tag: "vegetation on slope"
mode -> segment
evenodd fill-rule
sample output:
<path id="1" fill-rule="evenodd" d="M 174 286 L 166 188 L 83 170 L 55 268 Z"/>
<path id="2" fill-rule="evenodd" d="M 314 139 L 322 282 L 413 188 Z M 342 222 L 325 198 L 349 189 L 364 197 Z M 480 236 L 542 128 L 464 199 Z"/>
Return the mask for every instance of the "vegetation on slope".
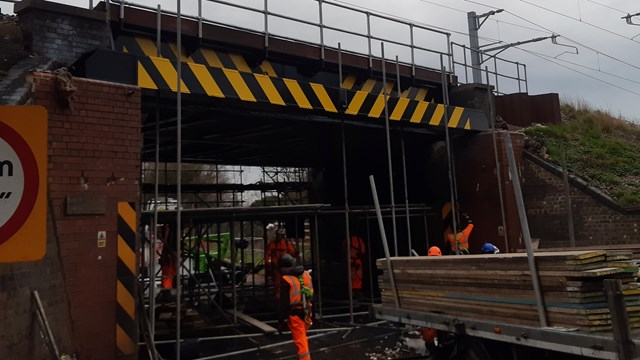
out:
<path id="1" fill-rule="evenodd" d="M 593 109 L 583 103 L 563 103 L 561 107 L 562 120 L 560 124 L 533 127 L 525 129 L 525 133 L 533 142 L 537 152 L 551 162 L 561 166 L 562 162 L 562 153 L 566 148 L 567 167 L 570 173 L 585 180 L 592 186 L 608 194 L 623 207 L 640 207 L 640 126 L 615 117 L 607 112 Z"/>

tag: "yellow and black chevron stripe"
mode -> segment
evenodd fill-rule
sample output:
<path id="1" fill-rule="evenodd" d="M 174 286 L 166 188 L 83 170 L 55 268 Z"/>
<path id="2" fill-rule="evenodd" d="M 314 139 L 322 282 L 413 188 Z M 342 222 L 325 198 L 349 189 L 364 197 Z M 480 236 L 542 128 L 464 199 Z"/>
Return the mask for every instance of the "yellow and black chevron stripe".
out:
<path id="1" fill-rule="evenodd" d="M 373 94 L 382 94 L 383 86 L 381 81 L 369 78 L 364 81 L 358 89 L 356 84 L 358 80 L 355 75 L 348 75 L 344 77 L 341 87 L 343 89 Z M 399 97 L 396 92 L 395 97 L 406 98 L 419 101 L 425 101 L 428 91 L 426 88 L 422 88 L 410 87 L 402 92 Z M 392 92 L 395 83 L 390 82 L 387 82 L 387 95 L 395 96 Z"/>
<path id="2" fill-rule="evenodd" d="M 292 106 L 304 109 L 316 109 L 334 113 L 338 111 L 328 91 L 323 85 L 315 83 L 304 83 L 290 79 L 274 77 L 268 75 L 216 67 L 211 67 L 191 62 L 182 62 L 182 81 L 181 88 L 183 93 L 207 95 L 212 97 L 237 99 L 250 102 L 263 102 L 283 106 Z M 138 71 L 138 82 L 140 87 L 149 89 L 177 91 L 177 72 L 174 63 L 164 58 L 152 57 L 139 58 Z"/>
<path id="3" fill-rule="evenodd" d="M 232 52 L 228 53 L 206 48 L 199 48 L 188 57 L 186 57 L 186 51 L 183 47 L 181 54 L 181 58 L 183 62 L 194 63 L 211 67 L 236 70 L 240 72 L 264 74 L 273 77 L 277 77 L 274 68 L 268 60 L 264 60 L 256 67 L 252 68 L 241 54 Z M 175 43 L 161 43 L 160 52 L 159 57 L 156 42 L 148 38 L 140 37 L 132 37 L 122 36 L 117 39 L 116 45 L 119 50 L 125 52 L 141 57 L 158 57 L 169 60 L 170 62 L 175 63 L 177 56 L 177 47 Z"/>
<path id="4" fill-rule="evenodd" d="M 355 75 L 348 75 L 343 79 L 341 88 L 347 91 L 348 104 L 344 110 L 337 105 L 340 101 L 339 89 L 322 84 L 279 77 L 271 64 L 265 60 L 252 68 L 241 54 L 227 53 L 206 48 L 199 48 L 188 57 L 182 56 L 182 79 L 181 88 L 183 93 L 204 95 L 224 99 L 235 99 L 243 101 L 293 107 L 304 109 L 363 116 L 371 118 L 380 118 L 384 116 L 384 89 L 391 95 L 395 84 L 388 81 L 386 85 L 381 81 L 369 78 L 360 83 Z M 174 44 L 162 44 L 160 49 L 161 57 L 155 55 L 158 51 L 155 43 L 151 39 L 122 37 L 118 39 L 119 49 L 138 56 L 138 84 L 141 88 L 173 92 L 177 91 L 176 48 Z M 391 120 L 431 126 L 444 126 L 445 110 L 444 105 L 426 101 L 427 89 L 411 87 L 394 96 L 388 96 L 387 103 Z M 448 126 L 452 128 L 479 131 L 488 130 L 488 123 L 483 113 L 474 110 L 450 106 L 447 113 L 449 117 Z"/>
<path id="5" fill-rule="evenodd" d="M 137 355 L 138 331 L 136 308 L 136 287 L 137 275 L 136 252 L 136 221 L 137 217 L 134 205 L 127 202 L 118 202 L 118 209 L 117 232 L 117 253 L 118 257 L 117 266 L 117 273 L 116 296 L 117 301 L 116 310 L 116 342 L 118 358 L 133 358 Z"/>
<path id="6" fill-rule="evenodd" d="M 432 126 L 444 126 L 445 114 L 445 105 L 431 102 L 413 100 L 407 97 L 400 98 L 387 96 L 387 103 L 390 121 L 398 121 L 402 120 L 417 124 L 424 124 Z M 346 115 L 363 115 L 372 118 L 379 118 L 383 116 L 384 106 L 384 94 L 372 94 L 361 91 L 357 91 L 352 97 L 345 111 Z M 481 127 L 482 121 L 485 119 L 483 114 L 477 111 L 467 109 L 460 107 L 450 106 L 446 108 L 448 111 L 448 127 L 469 130 L 487 130 Z"/>

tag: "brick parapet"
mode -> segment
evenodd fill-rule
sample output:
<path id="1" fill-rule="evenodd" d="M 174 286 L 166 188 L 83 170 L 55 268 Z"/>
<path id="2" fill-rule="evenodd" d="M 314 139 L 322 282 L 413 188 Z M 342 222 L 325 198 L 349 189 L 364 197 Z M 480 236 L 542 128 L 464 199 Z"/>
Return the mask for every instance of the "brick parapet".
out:
<path id="1" fill-rule="evenodd" d="M 604 195 L 588 187 L 584 182 L 573 179 L 569 185 L 576 245 L 581 246 L 600 246 L 636 243 L 640 241 L 640 214 L 634 211 L 627 211 L 616 205 Z M 564 247 L 569 246 L 568 213 L 565 189 L 561 173 L 542 165 L 537 161 L 528 156 L 524 160 L 523 176 L 525 180 L 523 186 L 526 208 L 532 237 L 540 239 L 540 247 Z"/>
<path id="2" fill-rule="evenodd" d="M 45 259 L 39 262 L 8 265 L 0 265 L 0 303 L 12 311 L 0 312 L 0 351 L 5 359 L 30 359 L 45 358 L 47 353 L 33 317 L 33 306 L 30 300 L 30 289 L 39 289 L 46 310 L 61 351 L 67 353 L 77 353 L 79 359 L 114 359 L 116 355 L 115 347 L 117 208 L 117 201 L 138 201 L 139 193 L 141 134 L 141 104 L 140 91 L 136 87 L 99 81 L 74 78 L 73 83 L 78 89 L 69 109 L 60 101 L 56 88 L 56 76 L 51 73 L 36 72 L 30 75 L 32 86 L 32 102 L 47 108 L 49 117 L 48 176 L 48 189 L 49 209 L 48 214 L 47 253 Z M 101 199 L 107 205 L 102 214 L 69 215 L 66 210 L 68 198 Z M 101 249 L 97 246 L 97 231 L 107 231 L 107 245 Z"/>
<path id="3" fill-rule="evenodd" d="M 110 46 L 110 30 L 105 20 L 105 14 L 96 11 L 40 0 L 25 0 L 16 5 L 15 11 L 19 16 L 20 22 L 24 30 L 26 39 L 30 39 L 26 46 L 31 52 L 58 61 L 68 67 L 85 53 L 98 48 Z"/>

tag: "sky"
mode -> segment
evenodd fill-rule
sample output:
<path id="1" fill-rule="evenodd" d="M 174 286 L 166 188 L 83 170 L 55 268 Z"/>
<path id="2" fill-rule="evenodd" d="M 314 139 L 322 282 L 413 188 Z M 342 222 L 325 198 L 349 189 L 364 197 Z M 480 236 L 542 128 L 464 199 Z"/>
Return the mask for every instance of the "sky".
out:
<path id="1" fill-rule="evenodd" d="M 415 24 L 414 42 L 417 46 L 447 52 L 446 36 L 422 29 L 427 27 L 450 33 L 452 42 L 469 46 L 467 12 L 474 11 L 479 15 L 499 8 L 505 10 L 487 17 L 479 30 L 480 45 L 486 49 L 496 46 L 556 35 L 556 45 L 549 39 L 508 48 L 496 56 L 526 65 L 527 86 L 529 94 L 559 93 L 562 100 L 587 105 L 640 124 L 640 16 L 632 17 L 632 22 L 639 25 L 628 25 L 622 16 L 640 13 L 640 2 L 630 0 L 344 0 L 327 0 L 323 6 L 323 23 L 327 26 L 366 35 L 367 27 L 366 15 L 341 8 L 334 4 L 344 5 L 372 13 L 400 19 Z M 380 39 L 372 41 L 372 54 L 380 57 L 383 41 L 386 57 L 404 62 L 411 61 L 409 48 L 388 42 L 411 43 L 409 26 L 371 16 L 371 34 Z M 237 9 L 211 1 L 203 0 L 203 18 L 259 31 L 264 30 L 264 16 L 260 13 Z M 315 23 L 319 22 L 318 0 L 269 0 L 269 11 L 278 14 Z M 319 27 L 297 23 L 274 16 L 269 16 L 269 33 L 304 41 L 319 42 Z M 338 47 L 338 42 L 345 51 L 368 53 L 368 41 L 362 37 L 325 29 L 324 41 L 327 46 Z M 416 49 L 415 60 L 417 64 L 440 69 L 439 55 Z M 499 91 L 506 93 L 524 91 L 524 84 L 500 76 L 498 80 Z M 134 0 L 133 2 L 155 7 L 159 2 L 164 9 L 176 10 L 177 0 Z M 499 61 L 498 73 L 513 76 L 517 75 L 515 64 Z M 264 9 L 264 0 L 227 0 L 250 8 Z M 197 15 L 197 0 L 182 0 L 182 13 Z M 87 7 L 90 0 L 56 0 L 58 2 Z M 454 70 L 462 82 L 467 82 L 463 66 L 456 65 Z M 461 47 L 455 46 L 454 61 L 464 63 Z M 3 12 L 11 12 L 11 4 L 0 1 Z M 489 59 L 482 67 L 488 66 L 493 72 L 493 60 Z M 520 66 L 520 75 L 524 76 L 524 69 Z M 495 55 L 496 51 L 487 52 Z"/>

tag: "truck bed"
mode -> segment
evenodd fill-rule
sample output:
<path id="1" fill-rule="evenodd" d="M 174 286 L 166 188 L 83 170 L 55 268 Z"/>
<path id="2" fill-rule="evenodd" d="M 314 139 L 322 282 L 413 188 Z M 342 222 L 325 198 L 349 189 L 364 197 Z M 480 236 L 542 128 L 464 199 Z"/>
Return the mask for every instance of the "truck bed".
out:
<path id="1" fill-rule="evenodd" d="M 474 319 L 470 317 L 461 317 L 435 313 L 409 310 L 382 305 L 374 305 L 371 310 L 374 316 L 379 319 L 422 327 L 428 327 L 449 332 L 520 345 L 601 359 L 622 359 L 619 355 L 620 350 L 611 332 L 607 333 L 597 333 L 566 328 L 558 328 L 550 327 L 544 328 L 532 326 L 518 325 Z M 637 350 L 640 343 L 640 330 L 634 330 L 632 334 L 633 342 L 632 346 Z"/>

